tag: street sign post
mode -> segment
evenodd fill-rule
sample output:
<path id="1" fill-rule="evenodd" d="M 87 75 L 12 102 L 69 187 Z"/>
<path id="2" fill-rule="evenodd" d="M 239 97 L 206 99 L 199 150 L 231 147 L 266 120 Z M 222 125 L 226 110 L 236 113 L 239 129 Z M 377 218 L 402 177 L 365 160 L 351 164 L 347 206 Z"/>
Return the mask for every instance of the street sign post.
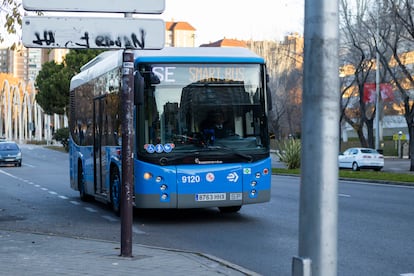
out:
<path id="1" fill-rule="evenodd" d="M 165 10 L 165 0 L 118 0 L 115 2 L 112 0 L 72 0 L 68 1 L 50 0 L 23 0 L 23 9 L 30 11 L 49 11 L 72 12 L 101 12 L 124 13 L 160 14 Z"/>
<path id="2" fill-rule="evenodd" d="M 111 0 L 72 0 L 68 1 L 50 0 L 23 0 L 23 9 L 31 11 L 78 12 L 90 12 L 125 13 L 125 18 L 107 17 L 103 18 L 93 17 L 68 17 L 24 16 L 22 24 L 22 39 L 24 47 L 33 48 L 59 48 L 82 49 L 124 49 L 122 70 L 123 74 L 121 102 L 124 111 L 121 115 L 122 133 L 122 173 L 121 196 L 121 257 L 132 257 L 133 185 L 132 181 L 133 171 L 133 122 L 132 118 L 134 85 L 133 76 L 133 49 L 160 49 L 164 48 L 165 32 L 165 25 L 162 19 L 137 19 L 132 17 L 133 13 L 161 14 L 165 8 L 165 0 L 119 0 L 115 2 Z"/>
<path id="3" fill-rule="evenodd" d="M 159 19 L 139 19 L 130 17 L 126 18 L 106 18 L 84 17 L 56 17 L 34 16 L 27 16 L 23 18 L 22 30 L 23 32 L 23 46 L 30 48 L 59 48 L 92 49 L 122 49 L 126 48 L 135 49 L 162 49 L 164 45 L 165 35 L 165 24 L 163 20 Z"/>
<path id="4" fill-rule="evenodd" d="M 125 49 L 123 55 L 121 103 L 122 111 L 121 117 L 122 130 L 122 177 L 120 211 L 121 209 L 121 256 L 128 257 L 132 257 L 132 235 L 133 213 L 133 194 L 134 196 L 133 183 L 134 179 L 133 174 L 133 149 L 135 132 L 133 127 L 134 89 L 134 53 L 129 49 Z"/>

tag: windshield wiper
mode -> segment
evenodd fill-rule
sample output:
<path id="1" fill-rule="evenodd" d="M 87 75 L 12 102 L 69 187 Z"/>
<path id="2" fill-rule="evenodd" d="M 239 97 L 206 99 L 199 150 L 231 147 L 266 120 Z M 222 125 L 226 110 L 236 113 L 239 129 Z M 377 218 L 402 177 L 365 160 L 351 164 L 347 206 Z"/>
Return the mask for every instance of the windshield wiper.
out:
<path id="1" fill-rule="evenodd" d="M 241 157 L 248 161 L 250 164 L 253 160 L 253 156 L 246 154 L 240 152 L 232 148 L 222 145 L 216 145 L 212 146 L 208 146 L 207 148 L 211 150 L 225 150 L 234 154 L 237 156 Z"/>

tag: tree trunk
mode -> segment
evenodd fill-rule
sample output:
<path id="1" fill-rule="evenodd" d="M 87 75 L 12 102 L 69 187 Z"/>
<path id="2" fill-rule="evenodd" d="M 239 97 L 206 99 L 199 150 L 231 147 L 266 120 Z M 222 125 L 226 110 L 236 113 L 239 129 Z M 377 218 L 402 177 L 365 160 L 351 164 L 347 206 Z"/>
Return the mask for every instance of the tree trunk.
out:
<path id="1" fill-rule="evenodd" d="M 414 122 L 412 122 L 408 124 L 409 136 L 409 149 L 410 167 L 410 171 L 414 171 Z"/>

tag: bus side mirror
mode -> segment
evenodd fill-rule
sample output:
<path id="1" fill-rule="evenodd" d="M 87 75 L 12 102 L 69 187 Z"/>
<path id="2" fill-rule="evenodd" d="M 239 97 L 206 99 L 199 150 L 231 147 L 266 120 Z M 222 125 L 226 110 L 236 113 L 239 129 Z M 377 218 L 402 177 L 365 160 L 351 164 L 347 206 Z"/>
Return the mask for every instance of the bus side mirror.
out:
<path id="1" fill-rule="evenodd" d="M 271 91 L 269 86 L 267 83 L 266 88 L 266 92 L 267 100 L 266 98 L 267 104 L 268 111 L 271 111 L 273 107 L 272 100 Z"/>
<path id="2" fill-rule="evenodd" d="M 269 74 L 266 73 L 266 91 L 267 99 L 266 97 L 268 111 L 271 111 L 273 106 L 272 102 L 271 91 L 269 86 L 270 78 Z"/>
<path id="3" fill-rule="evenodd" d="M 135 71 L 134 74 L 134 104 L 137 105 L 143 105 L 144 99 L 144 93 L 145 81 L 143 76 L 137 71 Z"/>

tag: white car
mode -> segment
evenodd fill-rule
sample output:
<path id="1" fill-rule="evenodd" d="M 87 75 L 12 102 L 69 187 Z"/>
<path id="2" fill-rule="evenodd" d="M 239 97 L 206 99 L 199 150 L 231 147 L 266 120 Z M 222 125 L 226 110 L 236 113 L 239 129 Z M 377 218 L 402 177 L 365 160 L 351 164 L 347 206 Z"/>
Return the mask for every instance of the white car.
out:
<path id="1" fill-rule="evenodd" d="M 384 165 L 384 156 L 374 149 L 368 148 L 349 148 L 339 155 L 338 159 L 339 163 L 339 168 L 348 168 L 354 171 L 358 171 L 361 169 L 372 169 L 376 171 L 380 171 Z"/>

